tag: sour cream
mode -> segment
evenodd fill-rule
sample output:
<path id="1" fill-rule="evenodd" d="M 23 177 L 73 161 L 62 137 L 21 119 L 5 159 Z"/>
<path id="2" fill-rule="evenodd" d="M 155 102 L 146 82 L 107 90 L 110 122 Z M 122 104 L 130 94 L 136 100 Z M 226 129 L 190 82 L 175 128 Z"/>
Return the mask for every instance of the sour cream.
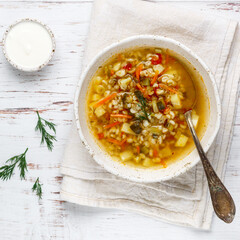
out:
<path id="1" fill-rule="evenodd" d="M 26 71 L 35 71 L 40 69 L 46 65 L 50 60 L 55 50 L 55 43 L 53 35 L 50 29 L 41 23 L 35 20 L 24 19 L 11 26 L 6 32 L 4 38 L 4 53 L 8 61 L 15 67 L 21 70 Z"/>

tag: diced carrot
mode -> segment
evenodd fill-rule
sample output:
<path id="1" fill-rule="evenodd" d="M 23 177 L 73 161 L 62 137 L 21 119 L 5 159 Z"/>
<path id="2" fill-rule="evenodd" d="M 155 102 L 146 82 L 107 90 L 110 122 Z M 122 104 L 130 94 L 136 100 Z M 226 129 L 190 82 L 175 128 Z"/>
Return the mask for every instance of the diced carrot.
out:
<path id="1" fill-rule="evenodd" d="M 109 142 L 120 146 L 125 143 L 127 139 L 126 138 L 121 141 L 115 140 L 117 139 L 109 138 L 106 140 Z"/>
<path id="2" fill-rule="evenodd" d="M 109 116 L 116 118 L 125 118 L 130 119 L 133 117 L 131 115 L 121 114 L 112 114 Z"/>
<path id="3" fill-rule="evenodd" d="M 168 113 L 170 110 L 170 108 L 168 107 L 166 107 L 163 112 L 164 112 L 164 114 Z"/>
<path id="4" fill-rule="evenodd" d="M 166 90 L 170 92 L 177 93 L 178 91 L 173 88 L 166 86 L 168 85 L 163 84 L 159 84 L 159 87 Z"/>
<path id="5" fill-rule="evenodd" d="M 121 61 L 123 56 L 121 55 L 123 54 L 118 54 L 118 61 Z"/>
<path id="6" fill-rule="evenodd" d="M 123 152 L 126 148 L 128 144 L 126 141 L 128 139 L 123 139 L 126 140 L 122 143 L 121 148 L 121 149 Z"/>
<path id="7" fill-rule="evenodd" d="M 115 72 L 114 73 L 114 69 L 113 71 L 112 69 L 110 73 L 112 77 L 113 76 Z"/>
<path id="8" fill-rule="evenodd" d="M 140 78 L 140 72 L 142 71 L 143 65 L 144 64 L 140 64 L 136 69 L 136 77 L 138 80 L 139 82 Z"/>
<path id="9" fill-rule="evenodd" d="M 106 129 L 111 128 L 115 126 L 120 124 L 122 122 L 117 122 L 119 121 L 106 125 L 105 125 L 102 127 Z"/>
<path id="10" fill-rule="evenodd" d="M 158 151 L 155 147 L 153 150 L 153 157 L 155 157 L 155 159 L 158 155 Z"/>
<path id="11" fill-rule="evenodd" d="M 159 72 L 157 70 L 151 82 L 151 85 L 153 85 L 156 81 L 158 77 Z"/>
<path id="12" fill-rule="evenodd" d="M 137 153 L 140 154 L 140 146 L 136 146 Z"/>
<path id="13" fill-rule="evenodd" d="M 174 121 L 179 124 L 180 124 L 184 125 L 185 123 L 185 121 L 178 120 Z"/>
<path id="14" fill-rule="evenodd" d="M 100 140 L 104 138 L 104 133 L 99 133 L 98 136 L 99 141 Z"/>
<path id="15" fill-rule="evenodd" d="M 114 98 L 117 94 L 118 93 L 112 93 L 112 94 L 104 98 L 103 98 L 97 102 L 94 106 L 95 108 L 100 106 L 104 104 L 106 102 Z"/>
<path id="16" fill-rule="evenodd" d="M 167 140 L 169 140 L 170 141 L 175 139 L 174 136 L 170 135 L 171 136 L 167 136 L 166 139 Z"/>
<path id="17" fill-rule="evenodd" d="M 148 99 L 150 99 L 150 98 L 147 94 L 145 89 L 139 84 L 141 83 L 137 83 L 136 85 L 138 89 L 142 92 L 144 97 Z"/>

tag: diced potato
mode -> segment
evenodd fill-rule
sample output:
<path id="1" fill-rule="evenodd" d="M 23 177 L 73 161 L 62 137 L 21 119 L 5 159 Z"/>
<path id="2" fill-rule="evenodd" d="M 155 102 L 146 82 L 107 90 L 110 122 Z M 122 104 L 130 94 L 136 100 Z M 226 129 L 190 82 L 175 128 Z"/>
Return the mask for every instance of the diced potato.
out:
<path id="1" fill-rule="evenodd" d="M 131 77 L 127 77 L 129 78 L 126 78 L 119 80 L 120 87 L 122 90 L 126 90 L 128 86 L 128 84 L 132 81 Z"/>
<path id="2" fill-rule="evenodd" d="M 192 122 L 195 128 L 196 128 L 198 124 L 199 116 L 197 115 L 195 110 L 193 110 L 191 115 L 192 119 Z"/>
<path id="3" fill-rule="evenodd" d="M 105 114 L 106 112 L 102 106 L 100 106 L 95 109 L 95 113 L 98 118 Z"/>
<path id="4" fill-rule="evenodd" d="M 159 153 L 159 157 L 162 158 L 166 158 L 172 156 L 172 152 L 169 146 L 166 146 L 166 147 L 160 150 Z"/>
<path id="5" fill-rule="evenodd" d="M 121 65 L 121 64 L 122 63 L 118 62 L 114 64 L 113 69 L 115 72 L 119 70 Z"/>
<path id="6" fill-rule="evenodd" d="M 126 73 L 127 72 L 123 69 L 119 70 L 116 72 L 116 74 L 118 77 L 123 77 Z"/>
<path id="7" fill-rule="evenodd" d="M 156 64 L 158 65 L 154 65 L 153 68 L 153 69 L 156 73 L 157 70 L 159 74 L 160 73 L 164 70 L 164 67 L 160 64 Z"/>
<path id="8" fill-rule="evenodd" d="M 152 162 L 150 158 L 145 158 L 143 161 L 143 166 L 148 167 L 150 167 L 152 164 Z"/>
<path id="9" fill-rule="evenodd" d="M 97 101 L 102 97 L 98 94 L 93 94 L 92 97 L 92 101 Z"/>
<path id="10" fill-rule="evenodd" d="M 161 161 L 161 159 L 159 158 L 154 158 L 151 160 L 155 163 L 160 163 Z"/>
<path id="11" fill-rule="evenodd" d="M 184 147 L 186 144 L 188 140 L 188 137 L 182 134 L 181 134 L 179 138 L 175 144 L 176 147 Z"/>
<path id="12" fill-rule="evenodd" d="M 181 131 L 178 130 L 174 137 L 176 139 L 178 139 L 181 135 L 182 134 Z"/>
<path id="13" fill-rule="evenodd" d="M 123 123 L 121 131 L 127 133 L 127 134 L 131 134 L 135 135 L 135 134 L 131 128 L 130 129 L 130 124 L 128 123 Z"/>
<path id="14" fill-rule="evenodd" d="M 181 109 L 182 107 L 181 101 L 178 94 L 173 94 L 175 95 L 171 95 L 171 102 L 174 108 L 177 109 Z"/>
<path id="15" fill-rule="evenodd" d="M 135 162 L 138 163 L 141 161 L 141 158 L 138 156 L 134 158 Z"/>
<path id="16" fill-rule="evenodd" d="M 132 151 L 126 150 L 128 151 L 125 151 L 121 153 L 120 152 L 120 157 L 123 162 L 131 160 L 133 158 L 133 154 Z"/>
<path id="17" fill-rule="evenodd" d="M 156 113 L 160 112 L 159 111 L 157 104 L 157 102 L 158 101 L 154 100 L 152 102 L 153 111 Z"/>

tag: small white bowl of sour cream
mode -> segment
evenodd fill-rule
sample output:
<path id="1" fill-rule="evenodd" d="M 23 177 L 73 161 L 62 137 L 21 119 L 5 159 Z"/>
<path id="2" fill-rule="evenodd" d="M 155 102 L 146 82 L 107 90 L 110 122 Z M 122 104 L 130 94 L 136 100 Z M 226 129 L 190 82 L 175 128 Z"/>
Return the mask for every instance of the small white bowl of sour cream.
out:
<path id="1" fill-rule="evenodd" d="M 53 34 L 49 27 L 37 20 L 33 19 L 25 18 L 27 19 L 22 19 L 9 26 L 5 32 L 3 38 L 3 52 L 7 60 L 11 65 L 19 70 L 29 72 L 37 71 L 41 69 L 49 63 L 52 58 L 55 51 L 55 39 Z"/>

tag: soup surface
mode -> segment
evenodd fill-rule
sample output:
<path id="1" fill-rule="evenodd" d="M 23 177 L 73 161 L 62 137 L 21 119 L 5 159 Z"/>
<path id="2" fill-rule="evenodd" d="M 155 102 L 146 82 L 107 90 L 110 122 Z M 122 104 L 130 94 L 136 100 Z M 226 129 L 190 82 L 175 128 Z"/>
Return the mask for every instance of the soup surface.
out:
<path id="1" fill-rule="evenodd" d="M 195 103 L 192 113 L 192 119 L 199 138 L 203 135 L 206 128 L 207 118 L 206 109 L 209 108 L 205 87 L 203 81 L 195 79 L 183 64 L 166 49 L 154 48 L 134 48 L 113 56 L 102 66 L 98 70 L 92 79 L 87 96 L 87 111 L 89 126 L 100 145 L 111 155 L 113 159 L 128 164 L 140 167 L 166 167 L 172 162 L 182 158 L 193 150 L 193 142 L 184 117 L 184 112 L 189 109 Z"/>

